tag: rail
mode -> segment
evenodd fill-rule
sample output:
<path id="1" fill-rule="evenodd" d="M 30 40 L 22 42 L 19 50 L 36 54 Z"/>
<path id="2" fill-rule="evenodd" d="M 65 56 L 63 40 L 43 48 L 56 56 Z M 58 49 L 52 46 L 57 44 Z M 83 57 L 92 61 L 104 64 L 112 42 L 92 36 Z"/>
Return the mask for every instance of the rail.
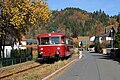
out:
<path id="1" fill-rule="evenodd" d="M 20 70 L 12 71 L 14 72 L 4 73 L 0 75 L 0 79 L 4 79 L 3 78 L 11 76 L 11 75 L 23 72 L 28 71 L 28 70 L 36 68 L 41 66 L 45 64 L 41 64 L 37 65 L 34 65 L 36 66 L 28 67 Z"/>

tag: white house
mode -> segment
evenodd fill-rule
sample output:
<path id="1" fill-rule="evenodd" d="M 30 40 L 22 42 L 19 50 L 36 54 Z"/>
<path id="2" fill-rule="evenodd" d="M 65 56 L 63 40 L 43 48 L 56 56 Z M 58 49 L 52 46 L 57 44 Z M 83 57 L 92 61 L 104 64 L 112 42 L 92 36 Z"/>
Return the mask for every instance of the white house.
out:
<path id="1" fill-rule="evenodd" d="M 4 58 L 10 58 L 11 54 L 12 47 L 10 45 L 8 46 L 4 46 Z M 25 49 L 27 48 L 23 45 L 26 45 L 27 44 L 25 40 L 20 42 L 22 43 L 21 44 L 24 46 L 21 46 L 18 41 L 16 44 L 14 44 L 13 49 Z M 3 55 L 1 51 L 1 55 L 3 59 Z"/>
<path id="2" fill-rule="evenodd" d="M 95 36 L 91 36 L 93 37 L 90 37 L 90 42 L 94 42 L 95 38 Z"/>

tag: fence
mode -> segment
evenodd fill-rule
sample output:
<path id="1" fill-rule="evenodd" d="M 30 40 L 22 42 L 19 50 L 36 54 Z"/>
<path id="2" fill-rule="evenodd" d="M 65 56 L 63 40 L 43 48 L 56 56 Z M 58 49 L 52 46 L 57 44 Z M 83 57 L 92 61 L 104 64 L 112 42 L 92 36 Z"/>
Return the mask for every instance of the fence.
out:
<path id="1" fill-rule="evenodd" d="M 1 59 L 0 62 L 0 67 L 2 67 L 12 65 L 24 62 L 32 59 L 33 58 L 25 57 L 27 58 L 22 58 L 10 59 Z"/>
<path id="2" fill-rule="evenodd" d="M 32 48 L 27 48 L 29 49 L 20 50 L 22 49 L 17 50 L 16 48 L 16 50 L 12 50 L 11 53 L 10 58 L 1 58 L 0 61 L 0 67 L 12 65 L 24 62 L 30 60 L 32 60 L 33 56 L 32 55 Z"/>

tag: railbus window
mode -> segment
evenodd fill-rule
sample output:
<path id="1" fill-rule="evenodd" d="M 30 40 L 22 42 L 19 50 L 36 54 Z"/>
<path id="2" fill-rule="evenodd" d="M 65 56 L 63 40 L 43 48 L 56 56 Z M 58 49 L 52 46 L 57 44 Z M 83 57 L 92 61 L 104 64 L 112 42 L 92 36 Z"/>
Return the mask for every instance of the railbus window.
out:
<path id="1" fill-rule="evenodd" d="M 68 40 L 69 45 L 73 45 L 73 44 L 72 40 Z"/>
<path id="2" fill-rule="evenodd" d="M 68 39 L 66 39 L 66 44 L 70 45 L 74 45 L 73 44 L 72 40 Z"/>
<path id="3" fill-rule="evenodd" d="M 40 45 L 40 38 L 38 38 L 38 43 L 36 43 Z"/>
<path id="4" fill-rule="evenodd" d="M 60 44 L 60 37 L 51 37 L 50 40 L 50 44 Z"/>
<path id="5" fill-rule="evenodd" d="M 61 44 L 64 44 L 65 42 L 65 41 L 64 37 L 61 37 Z"/>
<path id="6" fill-rule="evenodd" d="M 44 37 L 46 38 L 41 38 L 41 45 L 48 45 L 49 43 L 49 37 Z"/>
<path id="7" fill-rule="evenodd" d="M 66 43 L 68 46 L 69 42 L 68 44 L 68 39 L 66 37 L 65 41 L 65 45 Z"/>

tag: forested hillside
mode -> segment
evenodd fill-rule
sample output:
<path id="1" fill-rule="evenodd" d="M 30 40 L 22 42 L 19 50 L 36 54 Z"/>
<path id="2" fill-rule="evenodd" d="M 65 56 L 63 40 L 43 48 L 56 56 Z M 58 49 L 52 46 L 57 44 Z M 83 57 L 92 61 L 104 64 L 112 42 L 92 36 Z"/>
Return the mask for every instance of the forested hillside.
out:
<path id="1" fill-rule="evenodd" d="M 34 29 L 30 30 L 32 31 L 34 35 L 33 36 L 40 33 L 55 31 L 61 31 L 61 32 L 73 37 L 82 36 L 86 36 L 99 35 L 104 32 L 105 27 L 110 26 L 117 26 L 120 19 L 119 20 L 119 15 L 114 16 L 110 16 L 108 15 L 103 11 L 102 10 L 96 11 L 92 13 L 88 12 L 84 10 L 82 10 L 78 8 L 66 8 L 66 9 L 59 11 L 54 11 L 52 12 L 52 16 L 50 21 L 49 24 L 38 28 L 39 29 Z M 32 34 L 31 32 L 28 34 Z"/>

